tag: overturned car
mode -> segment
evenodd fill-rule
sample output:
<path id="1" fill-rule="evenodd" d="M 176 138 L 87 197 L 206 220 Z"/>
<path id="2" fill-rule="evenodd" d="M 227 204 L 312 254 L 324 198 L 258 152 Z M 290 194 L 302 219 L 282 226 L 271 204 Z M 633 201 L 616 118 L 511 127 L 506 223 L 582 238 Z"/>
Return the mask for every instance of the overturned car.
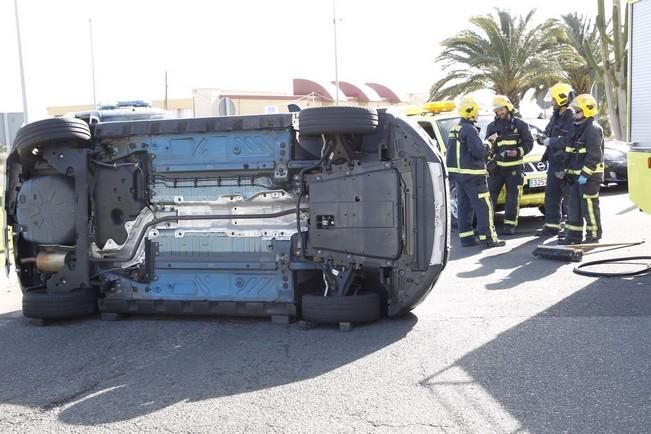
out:
<path id="1" fill-rule="evenodd" d="M 18 133 L 7 162 L 5 202 L 6 224 L 12 228 L 13 258 L 23 294 L 23 314 L 30 318 L 57 319 L 87 315 L 93 312 L 265 316 L 281 319 L 300 318 L 319 323 L 364 322 L 408 312 L 427 296 L 447 262 L 449 233 L 447 171 L 433 143 L 418 126 L 388 113 L 356 107 L 321 107 L 285 114 L 97 123 L 91 126 L 77 118 L 46 119 L 26 125 Z"/>

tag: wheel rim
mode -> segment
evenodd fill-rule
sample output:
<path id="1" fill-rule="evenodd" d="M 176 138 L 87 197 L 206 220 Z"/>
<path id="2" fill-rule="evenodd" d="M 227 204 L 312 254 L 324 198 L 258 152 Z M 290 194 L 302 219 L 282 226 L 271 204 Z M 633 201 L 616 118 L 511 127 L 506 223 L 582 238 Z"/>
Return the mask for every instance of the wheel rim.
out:
<path id="1" fill-rule="evenodd" d="M 450 190 L 450 212 L 452 219 L 457 220 L 458 216 L 458 211 L 457 194 L 456 189 L 457 188 L 453 187 Z"/>

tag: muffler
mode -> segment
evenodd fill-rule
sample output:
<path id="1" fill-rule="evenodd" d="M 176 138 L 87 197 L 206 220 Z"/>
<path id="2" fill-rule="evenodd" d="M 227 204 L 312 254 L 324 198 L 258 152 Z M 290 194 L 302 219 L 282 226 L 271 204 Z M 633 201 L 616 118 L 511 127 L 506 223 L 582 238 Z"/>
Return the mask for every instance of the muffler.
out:
<path id="1" fill-rule="evenodd" d="M 39 252 L 36 257 L 28 257 L 20 260 L 20 264 L 35 263 L 37 269 L 42 272 L 48 272 L 55 273 L 61 270 L 66 264 L 66 260 L 68 253 L 72 250 L 55 249 L 57 250 L 43 251 Z"/>

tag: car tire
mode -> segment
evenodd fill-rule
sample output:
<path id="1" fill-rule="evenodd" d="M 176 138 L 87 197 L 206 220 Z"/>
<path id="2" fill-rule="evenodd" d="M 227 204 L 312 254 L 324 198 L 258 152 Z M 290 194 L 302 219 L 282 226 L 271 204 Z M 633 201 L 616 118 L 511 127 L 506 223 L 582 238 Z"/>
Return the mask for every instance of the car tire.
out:
<path id="1" fill-rule="evenodd" d="M 71 292 L 63 293 L 50 293 L 43 291 L 28 291 L 23 294 L 22 306 L 23 314 L 27 318 L 56 320 L 88 316 L 94 314 L 97 310 L 97 291 L 93 289 L 80 289 Z"/>
<path id="2" fill-rule="evenodd" d="M 456 187 L 451 182 L 450 187 L 449 196 L 450 214 L 450 218 L 452 227 L 458 227 L 458 220 L 457 222 L 458 215 L 458 204 Z"/>
<path id="3" fill-rule="evenodd" d="M 373 134 L 377 128 L 378 124 L 378 115 L 376 110 L 359 107 L 316 107 L 303 109 L 299 113 L 299 130 L 300 134 L 310 136 L 325 134 L 344 134 L 367 135 Z"/>
<path id="4" fill-rule="evenodd" d="M 50 118 L 28 124 L 21 128 L 17 133 L 14 142 L 14 147 L 18 154 L 22 162 L 33 158 L 33 153 L 34 149 L 61 143 L 68 143 L 76 147 L 82 147 L 88 143 L 91 139 L 91 133 L 88 124 L 81 119 L 73 118 Z"/>
<path id="5" fill-rule="evenodd" d="M 372 322 L 377 320 L 381 317 L 380 296 L 376 293 L 368 292 L 364 292 L 357 295 L 345 296 L 326 296 L 311 294 L 302 295 L 302 318 L 307 321 L 318 323 L 337 323 L 346 322 L 357 323 Z"/>

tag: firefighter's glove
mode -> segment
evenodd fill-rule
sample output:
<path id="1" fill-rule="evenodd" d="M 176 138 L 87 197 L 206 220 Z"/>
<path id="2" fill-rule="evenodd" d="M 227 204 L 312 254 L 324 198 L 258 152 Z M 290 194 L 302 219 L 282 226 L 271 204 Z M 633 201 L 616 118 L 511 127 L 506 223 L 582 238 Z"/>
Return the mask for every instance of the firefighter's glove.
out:
<path id="1" fill-rule="evenodd" d="M 585 175 L 580 175 L 580 177 L 578 179 L 578 183 L 581 185 L 585 185 L 587 183 L 588 179 Z"/>

